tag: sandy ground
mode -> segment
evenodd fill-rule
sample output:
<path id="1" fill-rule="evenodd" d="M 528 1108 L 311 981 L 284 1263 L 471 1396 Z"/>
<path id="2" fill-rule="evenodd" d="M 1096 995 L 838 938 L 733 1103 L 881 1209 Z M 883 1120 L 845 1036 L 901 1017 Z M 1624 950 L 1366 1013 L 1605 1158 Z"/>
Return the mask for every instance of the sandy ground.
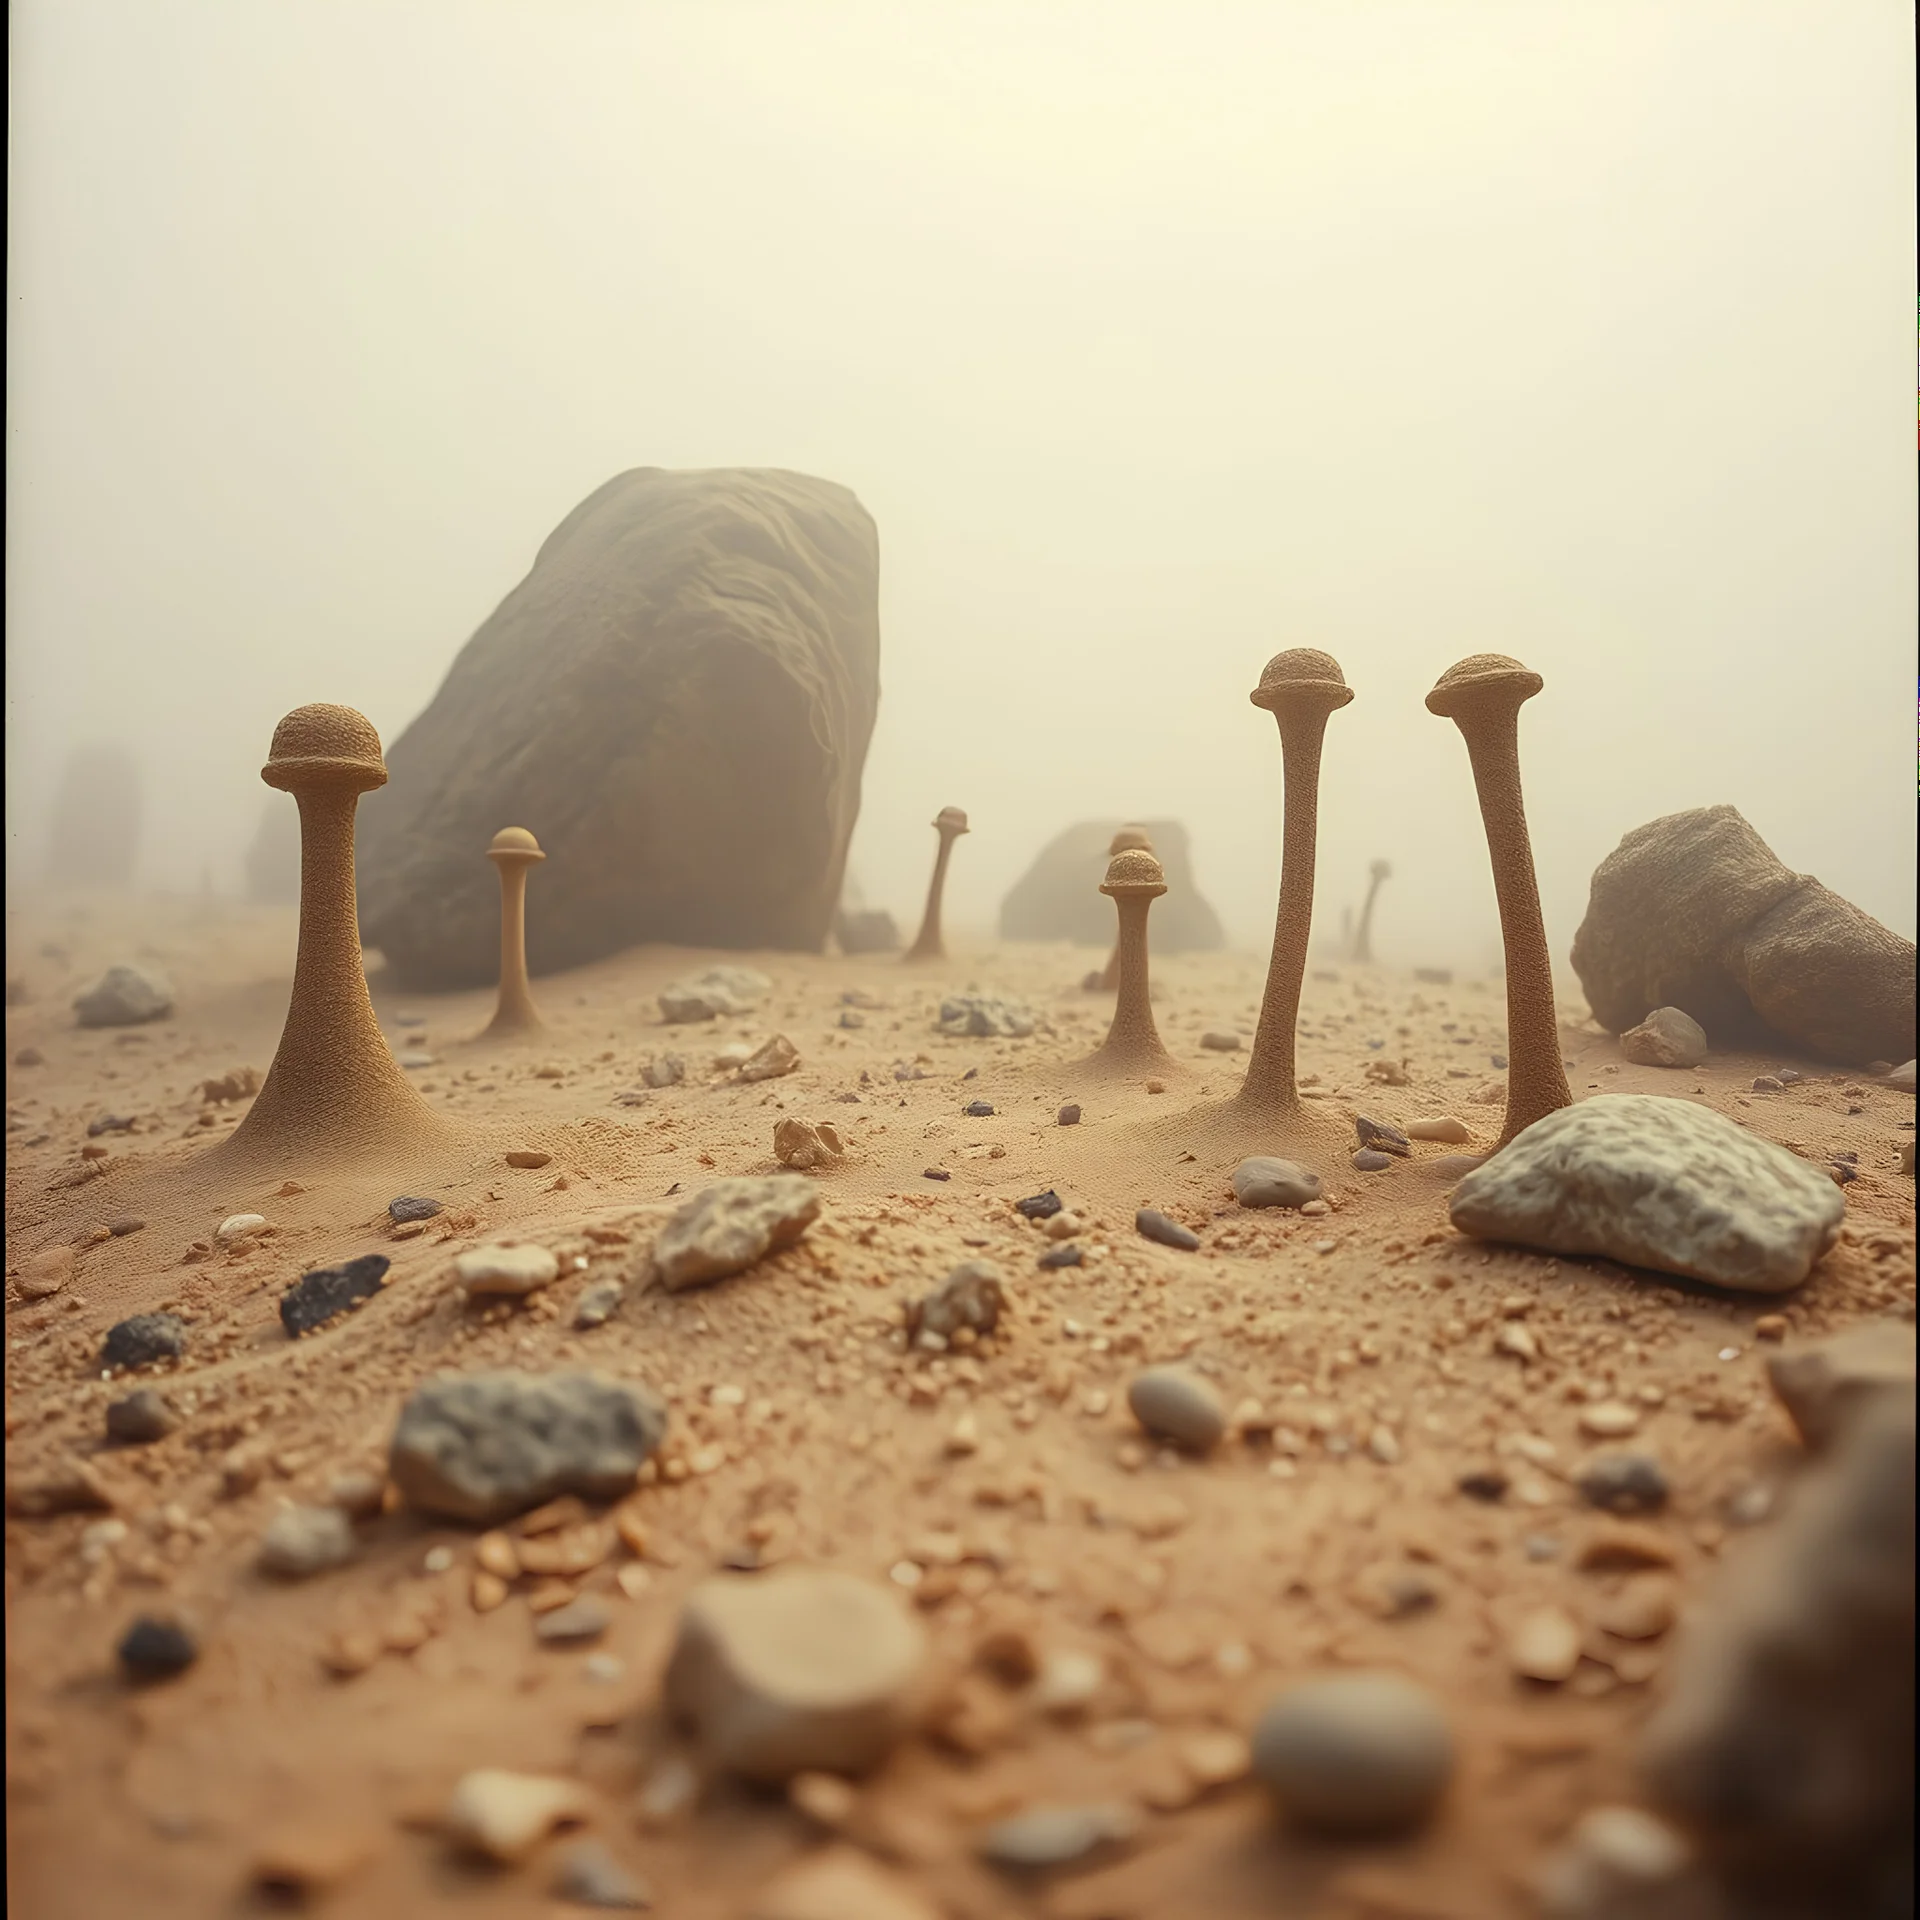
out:
<path id="1" fill-rule="evenodd" d="M 1329 1117 L 1300 1151 L 1327 1179 L 1327 1217 L 1240 1212 L 1224 1180 L 1238 1154 L 1302 1146 L 1281 1136 L 1233 1140 L 1195 1109 L 1235 1086 L 1245 1058 L 1202 1051 L 1206 1029 L 1251 1030 L 1265 958 L 1196 955 L 1155 966 L 1161 1033 L 1187 1072 L 1156 1093 L 1079 1074 L 1111 1004 L 1078 984 L 1101 955 L 1058 947 L 968 952 L 947 963 L 643 950 L 534 985 L 551 1031 L 511 1050 L 475 1047 L 491 994 L 374 996 L 390 1038 L 431 1052 L 421 1091 L 466 1130 L 436 1161 L 230 1179 L 202 1157 L 243 1108 L 202 1106 L 201 1080 L 271 1059 L 291 972 L 292 914 L 179 902 L 18 915 L 7 969 L 29 992 L 8 1014 L 8 1267 L 132 1214 L 142 1229 L 82 1246 L 75 1281 L 51 1301 L 6 1304 L 9 1477 L 88 1455 L 126 1532 L 103 1540 L 97 1511 L 6 1523 L 9 1893 L 22 1917 L 244 1915 L 262 1847 L 325 1830 L 357 1864 L 322 1902 L 352 1916 L 553 1913 L 553 1846 L 516 1870 L 461 1861 L 430 1824 L 457 1777 L 479 1764 L 575 1774 L 598 1796 L 593 1828 L 677 1920 L 740 1915 L 766 1878 L 823 1837 L 787 1803 L 720 1786 L 678 1813 L 647 1799 L 673 1757 L 655 1690 L 682 1592 L 721 1564 L 826 1561 L 893 1581 L 921 1607 L 952 1687 L 939 1722 L 859 1790 L 846 1830 L 956 1919 L 1295 1915 L 1490 1920 L 1531 1912 L 1526 1877 L 1581 1808 L 1631 1793 L 1631 1739 L 1659 1689 L 1666 1640 L 1619 1640 L 1592 1624 L 1625 1574 L 1588 1549 L 1621 1529 L 1575 1492 L 1587 1404 L 1629 1400 L 1674 1492 L 1635 1550 L 1670 1562 L 1688 1605 L 1766 1507 L 1794 1447 L 1764 1383 L 1769 1314 L 1795 1339 L 1913 1302 L 1913 1184 L 1894 1170 L 1913 1099 L 1790 1056 L 1723 1055 L 1682 1073 L 1627 1066 L 1570 994 L 1561 1030 L 1575 1093 L 1650 1091 L 1698 1100 L 1813 1158 L 1858 1153 L 1843 1243 L 1784 1301 L 1731 1298 L 1609 1266 L 1478 1245 L 1451 1232 L 1429 1145 L 1384 1175 L 1349 1170 L 1350 1117 L 1461 1116 L 1485 1144 L 1499 1129 L 1503 1003 L 1497 981 L 1430 987 L 1385 969 L 1316 969 L 1303 1004 L 1301 1070 Z M 574 1581 L 618 1610 L 598 1647 L 563 1652 L 536 1643 L 527 1594 L 475 1611 L 473 1533 L 394 1512 L 368 1524 L 356 1563 L 291 1587 L 253 1570 L 255 1543 L 280 1501 L 321 1498 L 336 1474 L 378 1466 L 405 1394 L 436 1369 L 572 1364 L 648 1381 L 673 1409 L 661 1468 L 634 1498 L 646 1535 Z M 1289 1833 L 1252 1782 L 1207 1785 L 1204 1733 L 1246 1729 L 1288 1678 L 1354 1663 L 1401 1668 L 1444 1697 L 1463 1749 L 1456 1789 L 1424 1835 L 1392 1846 L 1333 1846 Z M 833 1119 L 850 1143 L 807 1240 L 739 1278 L 673 1298 L 633 1288 L 611 1323 L 573 1330 L 578 1293 L 631 1263 L 677 1200 L 717 1175 L 768 1170 L 781 1114 Z M 1128 1800 L 1146 1823 L 1128 1858 L 1018 1885 L 974 1859 L 977 1829 L 1027 1804 Z M 157 1445 L 106 1449 L 98 1345 L 114 1320 L 167 1307 L 192 1323 L 191 1353 L 154 1379 L 188 1416 Z M 1253 1430 L 1197 1464 L 1144 1446 L 1124 1407 L 1133 1370 L 1175 1356 L 1210 1373 Z M 934 1359 L 902 1352 L 900 1310 L 969 1256 L 999 1262 L 1015 1300 L 1011 1323 L 983 1354 Z M 973 1665 L 984 1635 L 1010 1624 L 1037 1646 L 1099 1653 L 1107 1678 L 1077 1717 L 1047 1717 Z M 525 1308 L 468 1309 L 450 1280 L 452 1254 L 506 1231 L 542 1237 L 574 1267 Z M 388 1287 L 360 1312 L 297 1344 L 279 1328 L 277 1296 L 301 1272 L 375 1249 L 393 1258 Z M 78 1032 L 67 1003 L 108 963 L 153 959 L 179 988 L 176 1016 L 137 1030 Z M 750 1020 L 663 1029 L 653 994 L 709 958 L 759 965 L 777 985 Z M 204 1657 L 179 1681 L 134 1691 L 117 1676 L 114 1642 L 142 1610 L 180 1610 L 203 1632 Z M 1557 1688 L 1516 1681 L 1504 1654 L 1513 1621 L 1545 1602 L 1588 1622 L 1580 1669 Z M 943 1040 L 932 1029 L 940 996 L 970 989 L 1027 1000 L 1052 1026 L 1029 1041 Z M 802 1054 L 790 1078 L 739 1087 L 705 1071 L 719 1045 L 777 1031 Z M 1085 1219 L 1083 1267 L 1039 1270 L 1048 1243 L 1011 1203 L 1051 1186 Z M 1190 1223 L 1205 1245 L 1180 1254 L 1135 1235 L 1143 1204 Z M 648 1055 L 685 1054 L 689 1081 L 619 1105 Z M 208 1251 L 217 1221 L 260 1211 L 273 1229 L 240 1251 Z M 441 1216 L 400 1238 L 384 1209 L 401 1192 L 444 1200 Z M 1458 1476 L 1498 1462 L 1512 1483 L 1497 1505 L 1462 1496 Z M 326 1658 L 357 1633 L 388 1650 L 346 1678 Z M 134 1117 L 96 1162 L 80 1157 L 93 1119 Z M 1807 1078 L 1777 1095 L 1749 1092 L 1753 1076 L 1788 1064 Z M 1533 1360 L 1495 1350 L 1515 1323 L 1533 1335 Z M 836 1025 L 850 990 L 875 1000 L 854 1030 Z M 554 1155 L 538 1172 L 504 1165 L 516 1144 Z M 1379 1060 L 1405 1060 L 1409 1085 L 1369 1083 Z"/>

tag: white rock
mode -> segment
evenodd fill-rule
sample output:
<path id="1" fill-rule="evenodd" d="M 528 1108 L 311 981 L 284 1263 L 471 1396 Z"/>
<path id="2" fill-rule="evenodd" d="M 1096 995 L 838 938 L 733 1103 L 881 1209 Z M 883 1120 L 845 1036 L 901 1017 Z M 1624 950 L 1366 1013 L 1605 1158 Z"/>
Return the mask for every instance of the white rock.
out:
<path id="1" fill-rule="evenodd" d="M 668 1291 L 676 1291 L 740 1272 L 768 1255 L 797 1241 L 819 1213 L 819 1192 L 812 1182 L 797 1175 L 785 1174 L 761 1178 L 730 1178 L 716 1182 L 679 1208 L 656 1237 L 652 1257 L 662 1285 Z"/>
<path id="2" fill-rule="evenodd" d="M 1823 1171 L 1702 1107 L 1660 1096 L 1620 1095 L 1592 1099 L 1536 1121 L 1495 1157 L 1463 1176 L 1450 1196 L 1450 1220 L 1463 1232 L 1569 1255 L 1597 1255 L 1746 1292 L 1777 1293 L 1799 1285 L 1837 1237 L 1846 1209 L 1840 1190 Z"/>
<path id="3" fill-rule="evenodd" d="M 585 1818 L 590 1806 L 583 1786 L 565 1779 L 482 1768 L 466 1774 L 456 1786 L 442 1822 L 452 1837 L 495 1860 L 510 1864 L 523 1859 L 558 1825 Z"/>
<path id="4" fill-rule="evenodd" d="M 1622 1057 L 1633 1064 L 1672 1068 L 1695 1066 L 1705 1059 L 1708 1051 L 1707 1035 L 1698 1022 L 1679 1008 L 1669 1006 L 1653 1009 L 1640 1024 L 1619 1035 Z"/>
<path id="5" fill-rule="evenodd" d="M 557 1256 L 547 1248 L 529 1243 L 504 1242 L 485 1245 L 457 1256 L 454 1264 L 457 1280 L 469 1295 L 526 1295 L 552 1282 L 560 1272 Z"/>
<path id="6" fill-rule="evenodd" d="M 857 1776 L 877 1765 L 910 1727 L 918 1712 L 927 1645 L 924 1630 L 910 1609 L 887 1588 L 840 1570 L 792 1566 L 745 1578 L 723 1576 L 704 1580 L 688 1596 L 662 1686 L 669 1710 L 692 1727 L 711 1761 L 746 1778 L 777 1784 L 810 1769 Z"/>
<path id="7" fill-rule="evenodd" d="M 268 1223 L 265 1217 L 255 1213 L 241 1213 L 226 1217 L 215 1230 L 215 1240 L 224 1245 L 233 1244 L 252 1237 L 266 1227 Z"/>

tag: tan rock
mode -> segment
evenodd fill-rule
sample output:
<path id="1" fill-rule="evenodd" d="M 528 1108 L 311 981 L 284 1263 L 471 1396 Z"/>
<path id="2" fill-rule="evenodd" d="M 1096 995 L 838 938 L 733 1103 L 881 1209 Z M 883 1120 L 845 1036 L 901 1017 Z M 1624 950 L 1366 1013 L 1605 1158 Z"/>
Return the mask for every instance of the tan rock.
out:
<path id="1" fill-rule="evenodd" d="M 573 1780 L 482 1768 L 465 1775 L 457 1785 L 443 1817 L 444 1828 L 458 1842 L 504 1864 L 524 1859 L 557 1827 L 585 1819 L 590 1804 L 585 1788 Z"/>
<path id="2" fill-rule="evenodd" d="M 1636 1641 L 1658 1638 L 1671 1629 L 1677 1614 L 1677 1591 L 1672 1578 L 1656 1571 L 1632 1575 L 1617 1593 L 1607 1598 L 1596 1611 L 1596 1623 L 1606 1632 L 1617 1637 Z"/>
<path id="3" fill-rule="evenodd" d="M 941 1920 L 940 1910 L 904 1878 L 853 1847 L 838 1845 L 799 1861 L 762 1887 L 747 1904 L 745 1920 Z"/>
<path id="4" fill-rule="evenodd" d="M 1857 1324 L 1828 1339 L 1771 1356 L 1766 1364 L 1770 1383 L 1810 1450 L 1827 1447 L 1870 1400 L 1891 1393 L 1913 1394 L 1916 1380 L 1916 1330 L 1913 1322 L 1876 1321 Z"/>
<path id="5" fill-rule="evenodd" d="M 1517 1676 L 1549 1684 L 1559 1684 L 1571 1677 L 1579 1663 L 1582 1639 L 1580 1626 L 1564 1609 L 1552 1606 L 1535 1609 L 1518 1620 L 1507 1638 L 1507 1657 L 1510 1666 Z"/>

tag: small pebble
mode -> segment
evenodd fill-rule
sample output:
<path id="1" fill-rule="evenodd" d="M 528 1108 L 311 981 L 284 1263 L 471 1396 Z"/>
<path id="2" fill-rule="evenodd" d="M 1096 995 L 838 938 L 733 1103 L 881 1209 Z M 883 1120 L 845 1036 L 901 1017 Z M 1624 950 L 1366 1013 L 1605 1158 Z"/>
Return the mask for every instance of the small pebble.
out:
<path id="1" fill-rule="evenodd" d="M 1193 1452 L 1205 1452 L 1216 1446 L 1226 1433 L 1229 1418 L 1223 1400 L 1209 1381 L 1184 1366 L 1167 1365 L 1150 1368 L 1136 1375 L 1128 1387 L 1128 1405 L 1145 1431 Z"/>
<path id="2" fill-rule="evenodd" d="M 1036 1265 L 1042 1269 L 1053 1270 L 1076 1267 L 1084 1264 L 1083 1250 L 1076 1244 L 1069 1243 L 1053 1247 L 1039 1257 Z"/>
<path id="3" fill-rule="evenodd" d="M 1243 1043 L 1239 1035 L 1231 1032 L 1209 1031 L 1202 1034 L 1199 1044 L 1204 1049 L 1222 1052 L 1235 1052 L 1240 1051 Z"/>
<path id="4" fill-rule="evenodd" d="M 1351 1155 L 1351 1164 L 1356 1171 L 1367 1172 L 1378 1172 L 1387 1170 L 1393 1163 L 1391 1157 L 1386 1153 L 1371 1149 L 1363 1149 Z"/>
<path id="5" fill-rule="evenodd" d="M 1670 1490 L 1666 1477 L 1657 1460 L 1643 1453 L 1615 1452 L 1598 1455 L 1583 1468 L 1576 1483 L 1583 1497 L 1594 1507 L 1619 1515 L 1632 1516 L 1659 1512 L 1666 1505 Z"/>
<path id="6" fill-rule="evenodd" d="M 1484 1468 L 1470 1471 L 1459 1476 L 1456 1482 L 1457 1489 L 1468 1497 L 1487 1503 L 1495 1503 L 1501 1500 L 1508 1490 L 1510 1483 L 1507 1475 L 1497 1468 Z"/>
<path id="7" fill-rule="evenodd" d="M 397 1223 L 423 1221 L 438 1215 L 443 1209 L 443 1203 L 436 1199 L 411 1196 L 400 1196 L 391 1201 L 387 1210 L 391 1219 Z"/>
<path id="8" fill-rule="evenodd" d="M 136 1618 L 118 1643 L 117 1657 L 129 1677 L 139 1682 L 168 1678 L 185 1671 L 198 1659 L 200 1649 L 193 1633 L 176 1619 L 147 1615 Z"/>
<path id="9" fill-rule="evenodd" d="M 995 1109 L 989 1102 L 977 1099 L 968 1103 L 963 1109 L 963 1114 L 967 1117 L 989 1117 L 995 1113 Z"/>
<path id="10" fill-rule="evenodd" d="M 1056 1118 L 1058 1125 L 1065 1127 L 1079 1124 L 1082 1116 L 1082 1110 L 1078 1104 L 1070 1103 L 1059 1108 Z"/>
<path id="11" fill-rule="evenodd" d="M 1252 1156 L 1241 1161 L 1232 1171 L 1230 1183 L 1238 1204 L 1246 1208 L 1305 1208 L 1320 1200 L 1321 1182 L 1318 1176 L 1294 1162 L 1267 1156 Z"/>
<path id="12" fill-rule="evenodd" d="M 108 1232 L 114 1237 L 124 1237 L 144 1230 L 146 1222 L 138 1216 L 124 1215 L 116 1218 L 108 1223 Z"/>
<path id="13" fill-rule="evenodd" d="M 112 1326 L 105 1337 L 100 1355 L 102 1369 L 141 1367 L 165 1358 L 178 1357 L 186 1351 L 188 1326 L 178 1316 L 164 1312 L 133 1316 Z"/>
<path id="14" fill-rule="evenodd" d="M 1144 1238 L 1177 1250 L 1196 1251 L 1201 1245 L 1200 1238 L 1188 1228 L 1156 1209 L 1144 1208 L 1137 1211 L 1135 1219 L 1136 1231 Z"/>
<path id="15" fill-rule="evenodd" d="M 1015 1203 L 1015 1211 L 1027 1219 L 1037 1221 L 1044 1220 L 1061 1211 L 1064 1205 L 1056 1192 L 1050 1189 L 1045 1192 L 1024 1198 Z"/>
<path id="16" fill-rule="evenodd" d="M 49 1298 L 63 1289 L 72 1280 L 75 1269 L 74 1249 L 67 1244 L 44 1248 L 29 1259 L 17 1282 L 18 1291 L 23 1299 L 34 1300 Z"/>
<path id="17" fill-rule="evenodd" d="M 575 1307 L 572 1323 L 577 1330 L 588 1330 L 603 1325 L 619 1308 L 624 1297 L 624 1285 L 618 1278 L 607 1277 L 593 1283 L 583 1291 Z"/>
<path id="18" fill-rule="evenodd" d="M 257 1235 L 268 1224 L 264 1216 L 254 1213 L 242 1213 L 229 1216 L 216 1228 L 214 1237 L 217 1243 L 224 1245 L 234 1244 Z"/>
<path id="19" fill-rule="evenodd" d="M 121 1399 L 110 1403 L 106 1410 L 105 1427 L 109 1440 L 128 1445 L 147 1444 L 163 1438 L 177 1426 L 177 1417 L 164 1397 L 154 1388 L 142 1388 Z"/>
<path id="20" fill-rule="evenodd" d="M 577 1644 L 599 1638 L 611 1623 L 611 1613 L 603 1602 L 591 1595 L 584 1595 L 556 1609 L 539 1616 L 535 1624 L 536 1637 L 545 1644 Z"/>
<path id="21" fill-rule="evenodd" d="M 1616 1593 L 1604 1600 L 1597 1611 L 1597 1624 L 1610 1635 L 1637 1641 L 1661 1637 L 1671 1628 L 1677 1616 L 1676 1586 L 1670 1574 L 1649 1571 L 1630 1576 Z"/>
<path id="22" fill-rule="evenodd" d="M 1507 1638 L 1507 1660 L 1515 1675 L 1545 1684 L 1560 1684 L 1572 1676 L 1580 1660 L 1581 1634 L 1578 1623 L 1562 1608 L 1549 1606 L 1532 1610 L 1519 1620 Z"/>
<path id="23" fill-rule="evenodd" d="M 585 1792 L 575 1781 L 484 1768 L 464 1775 L 456 1787 L 443 1820 L 450 1835 L 474 1850 L 503 1863 L 515 1863 L 529 1855 L 556 1826 L 582 1820 L 588 1811 Z"/>
<path id="24" fill-rule="evenodd" d="M 1782 1084 L 1778 1078 L 1770 1075 L 1761 1075 L 1753 1079 L 1750 1090 L 1756 1092 L 1772 1092 L 1782 1090 Z"/>
<path id="25" fill-rule="evenodd" d="M 1291 1817 L 1307 1827 L 1338 1833 L 1384 1833 L 1409 1829 L 1428 1818 L 1445 1790 L 1454 1768 L 1454 1739 L 1441 1707 L 1428 1691 L 1390 1672 L 1358 1672 L 1302 1681 L 1287 1689 L 1262 1714 L 1253 1737 L 1253 1767 Z"/>
<path id="26" fill-rule="evenodd" d="M 1084 1806 L 1032 1808 L 995 1823 L 979 1838 L 979 1856 L 997 1867 L 1019 1871 L 1040 1871 L 1082 1863 L 1130 1842 L 1138 1831 L 1139 1821 L 1134 1811 L 1120 1802 Z"/>
<path id="27" fill-rule="evenodd" d="M 923 1170 L 923 1177 L 930 1180 L 945 1182 L 951 1179 L 950 1171 L 931 1167 Z"/>
<path id="28" fill-rule="evenodd" d="M 1581 1431 L 1594 1438 L 1622 1438 L 1637 1431 L 1640 1421 L 1639 1411 L 1622 1401 L 1605 1400 L 1584 1407 L 1579 1417 Z"/>
<path id="29" fill-rule="evenodd" d="M 1051 1216 L 1044 1224 L 1043 1231 L 1048 1240 L 1061 1241 L 1073 1238 L 1083 1231 L 1083 1222 L 1075 1215 L 1067 1210 Z"/>
<path id="30" fill-rule="evenodd" d="M 287 1579 L 303 1579 L 346 1563 L 355 1553 L 356 1544 L 349 1519 L 334 1507 L 292 1506 L 279 1512 L 269 1524 L 261 1540 L 256 1563 L 262 1572 Z"/>
<path id="31" fill-rule="evenodd" d="M 585 1838 L 568 1846 L 560 1857 L 553 1882 L 556 1897 L 576 1905 L 594 1908 L 635 1911 L 651 1906 L 651 1888 L 624 1869 L 603 1842 Z"/>
<path id="32" fill-rule="evenodd" d="M 549 1164 L 553 1157 L 550 1152 L 530 1148 L 510 1150 L 505 1154 L 506 1164 L 515 1168 L 537 1170 Z"/>

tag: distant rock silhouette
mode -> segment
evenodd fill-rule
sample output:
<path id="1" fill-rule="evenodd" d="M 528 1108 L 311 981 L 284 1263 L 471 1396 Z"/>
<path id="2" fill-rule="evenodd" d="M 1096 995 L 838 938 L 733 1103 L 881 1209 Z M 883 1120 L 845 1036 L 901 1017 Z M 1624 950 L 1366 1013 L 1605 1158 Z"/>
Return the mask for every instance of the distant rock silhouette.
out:
<path id="1" fill-rule="evenodd" d="M 1111 819 L 1080 822 L 1063 830 L 1043 847 L 1033 864 L 1003 899 L 999 917 L 999 937 L 1012 941 L 1064 941 L 1105 948 L 1113 936 L 1114 909 L 1099 890 L 1106 873 L 1112 837 L 1128 823 L 1144 828 L 1170 889 L 1155 909 L 1150 940 L 1155 952 L 1219 950 L 1226 942 L 1217 914 L 1195 889 L 1187 832 L 1179 822 L 1147 820 L 1128 822 Z"/>
<path id="2" fill-rule="evenodd" d="M 142 817 L 142 795 L 139 768 L 130 750 L 121 744 L 103 743 L 76 748 L 68 757 L 54 801 L 48 851 L 48 880 L 57 887 L 122 890 L 132 886 L 137 868 Z"/>
<path id="3" fill-rule="evenodd" d="M 297 809 L 286 795 L 276 794 L 269 800 L 245 858 L 245 886 L 247 899 L 258 905 L 283 905 L 297 903 L 300 893 L 300 833 Z"/>
<path id="4" fill-rule="evenodd" d="M 677 472 L 643 467 L 617 476 L 579 505 L 546 540 L 530 573 L 464 647 L 432 702 L 389 749 L 390 785 L 362 811 L 359 861 L 361 926 L 401 985 L 444 989 L 491 983 L 498 966 L 498 889 L 482 855 L 502 820 L 526 826 L 548 855 L 527 937 L 529 969 L 537 976 L 649 940 L 707 947 L 820 949 L 833 922 L 878 696 L 877 531 L 848 489 L 797 473 L 746 468 Z"/>

